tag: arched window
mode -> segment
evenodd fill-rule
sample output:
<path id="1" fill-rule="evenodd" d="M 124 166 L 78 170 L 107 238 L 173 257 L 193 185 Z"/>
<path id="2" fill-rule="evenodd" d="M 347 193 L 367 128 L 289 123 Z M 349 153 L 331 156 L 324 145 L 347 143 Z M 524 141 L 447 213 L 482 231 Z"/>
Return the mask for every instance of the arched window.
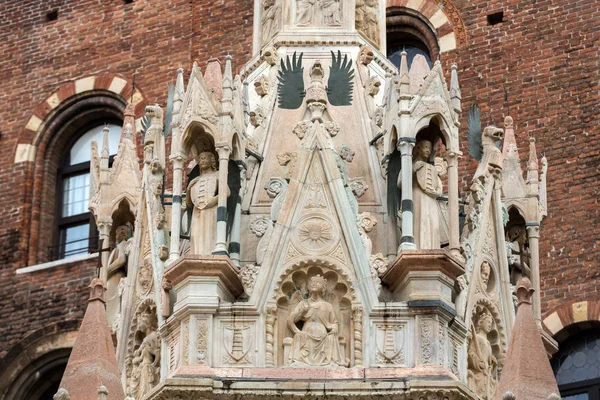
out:
<path id="1" fill-rule="evenodd" d="M 121 129 L 118 121 L 113 120 L 106 124 L 95 121 L 81 129 L 63 155 L 61 166 L 58 171 L 57 190 L 57 212 L 56 237 L 53 254 L 54 258 L 66 258 L 86 253 L 91 249 L 95 249 L 97 245 L 95 238 L 98 233 L 92 217 L 88 210 L 88 205 L 90 186 L 90 167 L 91 143 L 94 139 L 101 149 L 103 141 L 103 130 L 105 126 L 109 129 L 108 143 L 110 158 L 116 154 L 119 142 Z"/>
<path id="2" fill-rule="evenodd" d="M 559 388 L 561 396 L 563 400 L 596 400 L 600 399 L 600 331 L 597 326 L 595 328 L 582 331 L 570 336 L 559 344 L 559 352 L 555 354 L 551 362 Z"/>
<path id="3" fill-rule="evenodd" d="M 439 51 L 435 30 L 423 16 L 413 10 L 403 7 L 391 7 L 387 9 L 386 25 L 387 23 L 387 56 L 398 68 L 400 64 L 401 52 L 406 50 L 407 54 L 408 67 L 410 68 L 413 58 L 418 54 L 423 55 L 431 68 L 433 61 L 437 59 Z"/>

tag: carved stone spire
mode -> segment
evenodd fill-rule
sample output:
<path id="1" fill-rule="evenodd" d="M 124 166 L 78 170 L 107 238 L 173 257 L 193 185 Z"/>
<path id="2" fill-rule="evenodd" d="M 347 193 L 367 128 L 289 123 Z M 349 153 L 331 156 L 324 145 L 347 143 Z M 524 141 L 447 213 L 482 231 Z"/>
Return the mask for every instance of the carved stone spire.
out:
<path id="1" fill-rule="evenodd" d="M 462 111 L 461 106 L 461 91 L 459 85 L 457 70 L 456 64 L 453 64 L 451 68 L 451 82 L 449 91 L 453 107 L 455 112 L 459 113 Z"/>
<path id="2" fill-rule="evenodd" d="M 135 104 L 131 103 L 127 105 L 127 106 L 124 112 L 124 116 L 123 127 L 120 141 L 122 142 L 124 139 L 133 140 L 132 130 L 135 125 Z"/>
<path id="3" fill-rule="evenodd" d="M 100 179 L 101 183 L 108 183 L 110 174 L 109 165 L 109 160 L 110 154 L 108 142 L 109 131 L 108 127 L 105 126 L 103 130 L 103 140 L 101 152 L 100 173 Z"/>
<path id="4" fill-rule="evenodd" d="M 531 298 L 534 291 L 530 279 L 523 278 L 518 282 L 515 293 L 518 299 L 518 309 L 511 341 L 500 380 L 496 388 L 494 399 L 499 400 L 507 398 L 506 394 L 511 391 L 515 400 L 547 400 L 553 394 L 559 393 L 555 378 L 549 362 L 547 354 L 543 344 L 541 334 L 536 324 L 531 305 Z"/>
<path id="5" fill-rule="evenodd" d="M 178 68 L 173 100 L 173 121 L 177 121 L 176 115 L 178 115 L 181 110 L 181 106 L 182 104 L 185 91 L 183 75 L 183 68 Z"/>
<path id="6" fill-rule="evenodd" d="M 399 72 L 400 78 L 400 93 L 405 94 L 409 93 L 410 80 L 408 67 L 407 54 L 404 50 L 401 54 L 401 59 Z"/>
<path id="7" fill-rule="evenodd" d="M 537 195 L 538 193 L 538 185 L 539 181 L 538 168 L 539 167 L 538 162 L 537 153 L 535 143 L 535 138 L 531 137 L 530 140 L 529 157 L 527 167 L 527 183 L 530 187 L 531 193 Z"/>
<path id="8" fill-rule="evenodd" d="M 513 126 L 513 120 L 511 116 L 507 116 L 504 122 L 504 126 L 505 134 L 504 132 L 503 150 L 503 154 L 506 159 L 515 159 L 519 161 L 518 147 L 517 146 Z"/>
<path id="9" fill-rule="evenodd" d="M 90 296 L 87 309 L 60 385 L 61 389 L 57 394 L 67 392 L 72 399 L 83 400 L 99 400 L 99 388 L 103 386 L 103 392 L 107 392 L 105 400 L 121 400 L 125 397 L 121 383 L 119 371 L 113 343 L 104 308 L 104 284 L 101 279 L 95 278 L 90 285 Z"/>

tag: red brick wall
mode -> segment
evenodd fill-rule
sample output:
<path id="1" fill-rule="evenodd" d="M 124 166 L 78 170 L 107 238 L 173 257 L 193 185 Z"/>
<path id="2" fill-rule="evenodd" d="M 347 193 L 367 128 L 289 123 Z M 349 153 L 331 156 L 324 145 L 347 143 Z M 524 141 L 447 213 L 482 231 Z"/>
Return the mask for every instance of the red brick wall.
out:
<path id="1" fill-rule="evenodd" d="M 600 2 L 587 0 L 530 0 L 488 1 L 453 0 L 460 12 L 469 36 L 468 46 L 441 56 L 447 71 L 453 62 L 457 63 L 463 98 L 463 110 L 475 101 L 481 105 L 483 122 L 502 124 L 505 115 L 510 114 L 514 119 L 521 160 L 526 162 L 528 155 L 528 136 L 536 137 L 539 158 L 544 154 L 549 160 L 548 181 L 548 202 L 549 214 L 542 224 L 540 241 L 542 304 L 542 313 L 548 313 L 562 303 L 600 297 L 600 206 L 598 199 L 600 192 L 600 60 Z M 473 170 L 469 160 L 466 137 L 466 112 L 463 113 L 461 132 L 462 150 L 465 155 L 461 184 L 464 190 Z M 486 15 L 503 9 L 505 22 L 492 26 L 488 25 Z"/>
<path id="2" fill-rule="evenodd" d="M 203 66 L 208 59 L 232 55 L 237 70 L 251 54 L 252 16 L 253 0 L 177 1 L 137 0 L 130 4 L 119 1 L 4 0 L 0 17 L 0 165 L 0 214 L 3 218 L 0 227 L 0 325 L 0 358 L 30 333 L 57 322 L 82 318 L 87 292 L 85 288 L 94 271 L 93 262 L 16 276 L 15 269 L 27 265 L 29 237 L 40 233 L 30 231 L 33 180 L 29 163 L 13 164 L 16 143 L 34 108 L 65 82 L 86 76 L 108 73 L 129 77 L 136 73 L 136 84 L 149 103 L 165 103 L 166 83 L 174 80 L 176 68 L 182 66 L 188 74 L 194 59 Z M 548 311 L 565 301 L 598 297 L 600 253 L 600 209 L 597 198 L 600 181 L 599 83 L 600 3 L 588 0 L 537 0 L 486 1 L 454 0 L 467 30 L 469 44 L 441 57 L 447 71 L 452 62 L 457 62 L 465 109 L 475 100 L 481 105 L 485 121 L 500 123 L 508 112 L 515 120 L 517 138 L 523 161 L 527 158 L 527 137 L 532 134 L 537 140 L 539 153 L 547 156 L 550 165 L 548 183 L 549 215 L 543 224 L 541 241 L 543 308 Z M 463 137 L 463 149 L 462 186 L 466 187 L 473 168 L 466 151 L 466 137 Z M 492 26 L 487 26 L 486 15 L 502 8 L 505 22 Z M 50 22 L 45 21 L 45 13 L 58 8 L 58 20 Z"/>
<path id="3" fill-rule="evenodd" d="M 41 208 L 30 207 L 35 201 L 33 188 L 35 178 L 39 187 L 42 175 L 33 173 L 33 163 L 13 164 L 16 146 L 34 109 L 63 84 L 86 76 L 108 74 L 130 78 L 135 74 L 137 87 L 143 94 L 147 103 L 165 104 L 167 82 L 174 82 L 177 68 L 182 66 L 188 75 L 194 60 L 203 68 L 210 58 L 224 59 L 227 54 L 233 55 L 234 68 L 239 69 L 251 55 L 253 0 L 175 0 L 171 1 L 137 0 L 130 4 L 117 0 L 111 1 L 89 0 L 70 1 L 64 0 L 3 0 L 0 16 L 0 166 L 0 212 L 2 220 L 0 227 L 0 354 L 0 367 L 14 355 L 12 350 L 6 359 L 2 360 L 13 347 L 29 334 L 57 322 L 82 318 L 88 293 L 86 287 L 94 273 L 96 260 L 17 276 L 15 270 L 31 263 L 30 257 L 37 262 L 44 261 L 42 248 L 32 256 L 30 252 L 30 236 L 37 244 L 37 236 L 49 234 L 30 229 L 33 221 L 41 219 L 40 226 L 51 225 L 52 213 L 44 213 L 44 203 L 54 203 L 43 198 Z M 46 21 L 46 13 L 58 9 L 58 18 L 54 21 Z"/>

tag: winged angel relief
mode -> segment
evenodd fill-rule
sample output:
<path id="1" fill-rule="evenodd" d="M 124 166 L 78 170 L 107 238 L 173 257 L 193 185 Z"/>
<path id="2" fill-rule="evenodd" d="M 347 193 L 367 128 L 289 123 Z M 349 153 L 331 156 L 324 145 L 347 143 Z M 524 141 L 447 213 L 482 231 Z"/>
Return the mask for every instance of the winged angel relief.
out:
<path id="1" fill-rule="evenodd" d="M 331 54 L 332 60 L 326 87 L 323 82 L 325 74 L 320 60 L 315 61 L 310 71 L 310 83 L 307 90 L 305 90 L 302 62 L 303 52 L 298 57 L 295 51 L 292 57 L 288 55 L 285 62 L 282 58 L 278 77 L 278 102 L 280 108 L 293 110 L 300 107 L 305 98 L 308 106 L 312 103 L 321 103 L 325 106 L 328 102 L 334 106 L 347 106 L 352 104 L 354 70 L 352 66 L 352 60 L 348 60 L 348 55 L 342 56 L 339 50 L 336 55 L 332 50 Z"/>

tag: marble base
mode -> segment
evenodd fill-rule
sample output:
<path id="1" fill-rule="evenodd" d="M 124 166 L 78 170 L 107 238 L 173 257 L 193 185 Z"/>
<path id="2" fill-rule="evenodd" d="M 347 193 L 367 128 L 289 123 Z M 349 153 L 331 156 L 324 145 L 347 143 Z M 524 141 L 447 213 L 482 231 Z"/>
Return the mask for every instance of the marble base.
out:
<path id="1" fill-rule="evenodd" d="M 435 250 L 410 250 L 402 251 L 392 263 L 387 271 L 382 277 L 382 283 L 388 286 L 396 301 L 441 300 L 453 307 L 452 296 L 456 278 L 464 273 L 464 266 L 463 261 L 454 256 L 451 252 L 445 249 L 437 249 Z"/>

